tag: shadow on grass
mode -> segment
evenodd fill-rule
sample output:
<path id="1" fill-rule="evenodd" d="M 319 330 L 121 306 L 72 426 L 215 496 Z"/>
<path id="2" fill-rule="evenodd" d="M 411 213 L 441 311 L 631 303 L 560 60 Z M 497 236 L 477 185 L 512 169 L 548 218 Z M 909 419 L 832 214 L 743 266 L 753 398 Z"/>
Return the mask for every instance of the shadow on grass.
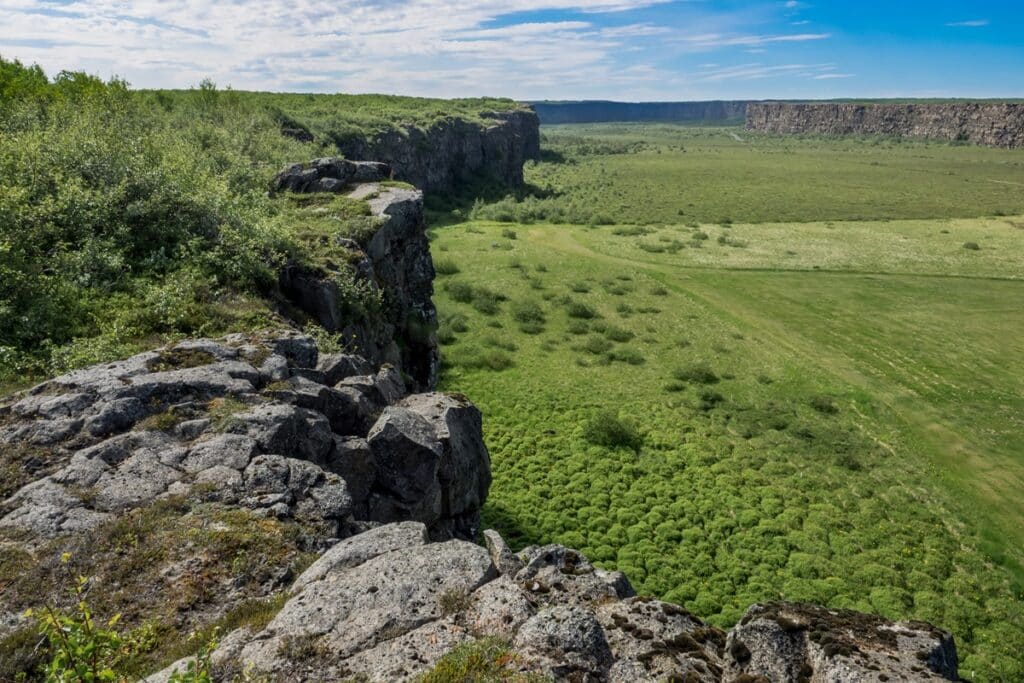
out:
<path id="1" fill-rule="evenodd" d="M 531 545 L 539 545 L 545 543 L 538 529 L 531 529 L 529 523 L 501 505 L 490 503 L 486 503 L 482 511 L 482 529 L 496 529 L 510 546 L 517 551 L 522 548 Z"/>

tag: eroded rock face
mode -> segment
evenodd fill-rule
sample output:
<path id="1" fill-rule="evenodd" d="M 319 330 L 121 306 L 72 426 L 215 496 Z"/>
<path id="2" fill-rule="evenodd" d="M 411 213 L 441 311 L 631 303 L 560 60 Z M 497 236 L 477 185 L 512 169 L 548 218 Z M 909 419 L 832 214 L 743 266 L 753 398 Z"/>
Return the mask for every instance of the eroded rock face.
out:
<path id="1" fill-rule="evenodd" d="M 950 104 L 858 104 L 846 103 L 824 104 L 749 103 L 746 110 L 746 128 L 750 130 L 781 134 L 813 133 L 827 135 L 882 135 L 970 142 L 982 145 L 1012 148 L 1024 147 L 1024 104 L 972 103 Z"/>
<path id="2" fill-rule="evenodd" d="M 422 193 L 418 190 L 368 183 L 354 185 L 344 184 L 344 191 L 354 198 L 367 198 L 372 216 L 377 222 L 377 230 L 362 244 L 343 238 L 338 239 L 353 255 L 350 263 L 336 264 L 331 267 L 352 269 L 356 277 L 384 295 L 387 307 L 371 319 L 354 316 L 344 310 L 343 297 L 333 273 L 296 264 L 287 265 L 279 274 L 279 287 L 289 300 L 330 332 L 340 333 L 348 346 L 358 350 L 359 355 L 375 364 L 389 363 L 400 369 L 409 380 L 414 391 L 435 389 L 439 368 L 439 355 L 436 338 L 437 314 L 432 299 L 435 272 L 426 236 Z M 332 158 L 286 168 L 278 178 L 277 184 L 296 191 L 327 191 L 319 187 L 325 179 L 296 181 L 288 180 L 296 175 L 310 178 L 319 173 L 345 174 L 334 171 L 338 164 L 354 164 Z M 323 369 L 332 378 L 355 371 L 341 360 Z"/>
<path id="3" fill-rule="evenodd" d="M 450 191 L 460 183 L 483 176 L 489 176 L 509 186 L 517 186 L 523 184 L 523 164 L 525 160 L 538 158 L 540 150 L 539 119 L 533 111 L 520 109 L 487 114 L 490 125 L 457 119 L 442 121 L 425 130 L 416 129 L 386 131 L 370 139 L 355 137 L 339 143 L 339 149 L 346 158 L 382 160 L 390 165 L 396 178 L 410 183 L 426 191 Z"/>
<path id="4" fill-rule="evenodd" d="M 734 676 L 745 675 L 767 681 L 802 681 L 808 683 L 945 680 L 957 680 L 957 655 L 952 636 L 922 622 L 890 622 L 880 617 L 843 610 L 830 610 L 819 606 L 788 603 L 772 603 L 751 607 L 738 626 L 729 633 L 725 648 L 727 671 Z"/>
<path id="5" fill-rule="evenodd" d="M 480 413 L 467 402 L 440 394 L 407 397 L 403 378 L 390 365 L 374 369 L 363 357 L 320 357 L 312 338 L 284 332 L 264 337 L 232 336 L 222 340 L 193 340 L 117 362 L 73 372 L 44 383 L 8 401 L 0 434 L 0 446 L 44 449 L 48 468 L 24 471 L 26 483 L 0 502 L 0 527 L 26 533 L 34 542 L 92 528 L 162 498 L 201 490 L 204 497 L 280 519 L 294 518 L 317 523 L 328 537 L 348 534 L 359 519 L 383 523 L 414 519 L 428 524 L 433 539 L 474 536 L 490 479 L 489 459 L 481 435 Z"/>
<path id="6" fill-rule="evenodd" d="M 559 546 L 528 549 L 502 564 L 516 573 L 502 573 L 491 559 L 494 549 L 508 550 L 496 532 L 487 532 L 493 550 L 463 541 L 426 543 L 427 529 L 423 524 L 407 523 L 380 527 L 338 543 L 296 580 L 292 598 L 262 632 L 230 636 L 213 658 L 222 664 L 224 677 L 241 670 L 278 680 L 311 681 L 369 680 L 390 682 L 415 680 L 455 645 L 495 636 L 513 645 L 512 669 L 569 681 L 720 680 L 722 634 L 679 608 L 655 601 L 637 599 L 624 577 L 597 570 L 578 552 Z M 173 666 L 148 680 L 155 683 L 167 680 Z M 677 672 L 706 676 L 673 679 Z"/>

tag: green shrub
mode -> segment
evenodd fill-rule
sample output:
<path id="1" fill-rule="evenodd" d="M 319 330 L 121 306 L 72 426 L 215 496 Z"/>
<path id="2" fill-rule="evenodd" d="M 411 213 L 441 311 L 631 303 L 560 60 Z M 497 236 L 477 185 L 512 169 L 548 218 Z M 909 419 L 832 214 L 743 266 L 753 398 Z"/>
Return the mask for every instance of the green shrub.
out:
<path id="1" fill-rule="evenodd" d="M 533 322 L 525 322 L 519 324 L 519 330 L 526 334 L 533 335 L 541 334 L 545 330 L 545 326 L 541 323 Z"/>
<path id="2" fill-rule="evenodd" d="M 586 334 L 590 331 L 590 327 L 585 320 L 574 319 L 569 321 L 567 329 L 570 334 L 577 335 L 581 335 Z"/>
<path id="3" fill-rule="evenodd" d="M 570 318 L 583 319 L 592 319 L 598 317 L 597 311 L 592 307 L 586 303 L 575 301 L 571 301 L 566 305 L 567 312 Z"/>
<path id="4" fill-rule="evenodd" d="M 963 244 L 963 248 L 967 250 L 977 251 L 981 249 L 978 243 L 972 241 L 968 241 Z"/>
<path id="5" fill-rule="evenodd" d="M 643 444 L 643 436 L 632 422 L 621 418 L 618 414 L 610 410 L 603 410 L 596 413 L 586 420 L 583 426 L 583 436 L 590 443 L 608 448 L 624 448 L 635 451 L 639 450 Z"/>
<path id="6" fill-rule="evenodd" d="M 513 319 L 520 323 L 530 323 L 542 325 L 547 321 L 542 307 L 534 301 L 530 300 L 521 300 L 512 303 L 511 308 L 511 312 Z"/>
<path id="7" fill-rule="evenodd" d="M 645 364 L 645 359 L 641 353 L 634 349 L 630 348 L 620 348 L 612 351 L 607 354 L 608 360 L 616 362 L 620 362 L 635 366 Z"/>
<path id="8" fill-rule="evenodd" d="M 719 378 L 713 370 L 707 365 L 703 363 L 695 363 L 676 369 L 673 373 L 673 377 L 677 380 L 683 382 L 699 384 L 714 384 L 719 382 Z"/>
<path id="9" fill-rule="evenodd" d="M 594 355 L 599 355 L 607 352 L 613 347 L 612 343 L 603 337 L 595 335 L 590 335 L 580 348 Z"/>
<path id="10" fill-rule="evenodd" d="M 501 235 L 505 238 L 511 240 L 517 240 L 517 233 L 513 230 L 508 228 L 502 229 Z"/>
<path id="11" fill-rule="evenodd" d="M 828 415 L 833 415 L 839 412 L 839 408 L 836 405 L 831 397 L 824 395 L 816 395 L 810 398 L 809 403 L 812 408 L 820 413 Z"/>
<path id="12" fill-rule="evenodd" d="M 630 331 L 611 325 L 607 325 L 603 331 L 604 336 L 609 340 L 615 342 L 626 342 L 632 340 L 635 335 Z"/>
<path id="13" fill-rule="evenodd" d="M 703 389 L 698 392 L 698 397 L 697 408 L 703 411 L 708 411 L 716 407 L 724 401 L 724 396 L 718 392 L 708 389 Z"/>
<path id="14" fill-rule="evenodd" d="M 471 303 L 474 298 L 474 287 L 468 283 L 457 281 L 448 281 L 443 286 L 444 291 L 447 292 L 452 299 L 460 303 Z"/>
<path id="15" fill-rule="evenodd" d="M 460 270 L 458 266 L 453 259 L 447 258 L 442 259 L 434 259 L 434 267 L 435 271 L 438 275 L 447 276 L 458 274 Z"/>

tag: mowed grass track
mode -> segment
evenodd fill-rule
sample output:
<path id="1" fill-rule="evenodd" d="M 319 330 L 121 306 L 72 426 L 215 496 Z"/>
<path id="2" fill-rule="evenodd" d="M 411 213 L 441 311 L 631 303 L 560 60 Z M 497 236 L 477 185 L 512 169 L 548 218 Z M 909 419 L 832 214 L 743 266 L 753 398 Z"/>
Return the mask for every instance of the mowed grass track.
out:
<path id="1" fill-rule="evenodd" d="M 1024 483 L 1024 342 L 1024 230 L 1008 219 L 738 225 L 585 227 L 467 223 L 437 230 L 433 252 L 442 272 L 437 297 L 443 320 L 444 388 L 465 392 L 482 407 L 495 476 L 486 520 L 522 543 L 557 541 L 580 547 L 600 564 L 625 570 L 640 590 L 674 600 L 724 626 L 734 622 L 750 602 L 781 597 L 937 622 L 957 634 L 965 675 L 978 680 L 1015 680 L 1024 676 L 1018 657 L 1023 643 Z M 639 449 L 606 447 L 588 440 L 588 423 L 610 410 L 635 426 L 644 439 Z M 694 367 L 709 369 L 715 379 L 695 380 Z M 979 242 L 979 251 L 962 249 L 967 240 Z"/>

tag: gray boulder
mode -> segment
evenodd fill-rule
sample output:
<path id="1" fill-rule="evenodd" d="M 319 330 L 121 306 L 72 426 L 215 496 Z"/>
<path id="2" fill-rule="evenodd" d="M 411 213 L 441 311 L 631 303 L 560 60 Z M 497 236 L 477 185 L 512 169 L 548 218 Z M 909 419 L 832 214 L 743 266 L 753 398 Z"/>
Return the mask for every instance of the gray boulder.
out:
<path id="1" fill-rule="evenodd" d="M 337 567 L 327 571 L 317 567 L 318 578 L 310 581 L 300 577 L 303 587 L 256 638 L 242 649 L 241 660 L 255 672 L 284 673 L 303 665 L 289 657 L 289 644 L 300 638 L 307 642 L 307 649 L 329 653 L 327 661 L 336 663 L 410 632 L 444 616 L 451 605 L 494 577 L 495 573 L 485 550 L 459 540 L 407 548 L 378 555 L 354 568 Z"/>
<path id="2" fill-rule="evenodd" d="M 532 669 L 541 671 L 559 680 L 601 681 L 606 679 L 608 670 L 613 662 L 612 652 L 599 622 L 591 611 L 575 606 L 556 606 L 543 610 L 529 619 L 520 629 L 513 643 L 516 654 Z"/>
<path id="3" fill-rule="evenodd" d="M 729 676 L 763 677 L 771 681 L 805 681 L 809 683 L 864 682 L 935 679 L 958 680 L 958 659 L 952 636 L 922 622 L 890 622 L 880 617 L 844 610 L 830 610 L 819 606 L 781 602 L 752 606 L 737 626 L 729 633 L 725 648 L 726 671 Z"/>
<path id="4" fill-rule="evenodd" d="M 272 192 L 289 191 L 302 193 L 313 192 L 341 192 L 353 183 L 375 182 L 389 178 L 392 172 L 386 164 L 374 162 L 357 162 L 339 158 L 320 158 L 304 164 L 294 164 L 284 169 L 276 176 L 271 185 Z"/>

